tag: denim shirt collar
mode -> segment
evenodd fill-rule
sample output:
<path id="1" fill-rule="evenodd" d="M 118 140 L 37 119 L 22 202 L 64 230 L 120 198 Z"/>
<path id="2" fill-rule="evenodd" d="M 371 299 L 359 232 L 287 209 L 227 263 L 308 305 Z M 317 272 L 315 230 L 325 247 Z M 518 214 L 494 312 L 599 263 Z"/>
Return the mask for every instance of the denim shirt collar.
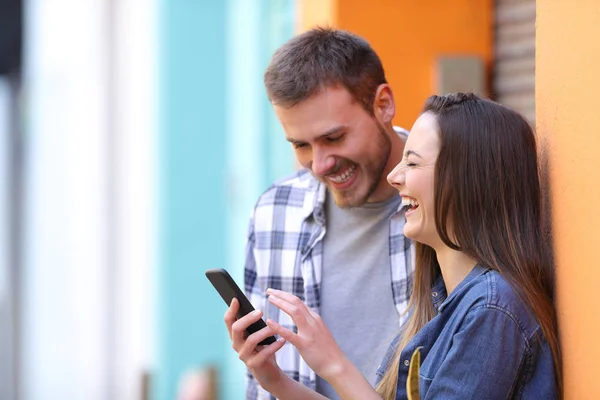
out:
<path id="1" fill-rule="evenodd" d="M 441 274 L 439 274 L 433 284 L 432 289 L 432 297 L 434 308 L 439 311 L 442 304 L 447 296 L 446 288 Z"/>
<path id="2" fill-rule="evenodd" d="M 436 308 L 440 314 L 446 306 L 456 297 L 456 295 L 467 288 L 469 283 L 479 276 L 490 270 L 490 268 L 477 264 L 457 286 L 449 297 L 441 274 L 437 277 L 432 288 L 432 297 L 435 309 Z"/>

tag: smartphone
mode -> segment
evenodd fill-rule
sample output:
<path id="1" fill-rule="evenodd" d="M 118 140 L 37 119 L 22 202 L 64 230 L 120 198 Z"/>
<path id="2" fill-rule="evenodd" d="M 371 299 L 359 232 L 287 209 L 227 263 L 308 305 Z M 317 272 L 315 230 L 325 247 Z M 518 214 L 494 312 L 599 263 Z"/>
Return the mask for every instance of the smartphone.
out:
<path id="1" fill-rule="evenodd" d="M 228 306 L 230 306 L 233 298 L 237 298 L 240 305 L 236 318 L 239 319 L 251 312 L 255 310 L 250 302 L 245 295 L 226 270 L 222 269 L 210 269 L 205 272 L 206 276 L 218 292 Z M 267 326 L 263 319 L 260 319 L 247 327 L 245 332 L 249 335 Z M 267 345 L 276 341 L 275 336 L 269 336 L 259 343 L 261 345 Z"/>

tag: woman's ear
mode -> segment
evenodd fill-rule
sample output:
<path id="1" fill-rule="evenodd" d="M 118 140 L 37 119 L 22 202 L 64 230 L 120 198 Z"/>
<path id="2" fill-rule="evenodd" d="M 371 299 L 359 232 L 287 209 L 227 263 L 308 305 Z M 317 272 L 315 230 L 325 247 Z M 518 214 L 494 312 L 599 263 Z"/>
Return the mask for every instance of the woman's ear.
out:
<path id="1" fill-rule="evenodd" d="M 375 94 L 373 104 L 373 109 L 374 115 L 382 125 L 386 126 L 392 123 L 393 118 L 395 114 L 395 103 L 393 93 L 390 86 L 388 83 L 379 85 Z"/>

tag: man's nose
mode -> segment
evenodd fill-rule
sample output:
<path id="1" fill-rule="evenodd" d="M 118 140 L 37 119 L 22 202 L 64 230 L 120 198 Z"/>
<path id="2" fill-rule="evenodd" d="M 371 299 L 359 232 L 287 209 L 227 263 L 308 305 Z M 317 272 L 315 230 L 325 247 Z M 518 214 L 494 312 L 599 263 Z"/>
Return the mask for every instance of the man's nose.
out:
<path id="1" fill-rule="evenodd" d="M 330 172 L 335 166 L 336 162 L 335 157 L 325 152 L 314 150 L 313 153 L 313 160 L 311 168 L 314 174 L 318 176 L 322 176 Z"/>
<path id="2" fill-rule="evenodd" d="M 400 163 L 388 174 L 387 179 L 388 183 L 392 186 L 397 188 L 403 185 L 405 180 L 405 176 L 404 169 L 401 163 Z"/>

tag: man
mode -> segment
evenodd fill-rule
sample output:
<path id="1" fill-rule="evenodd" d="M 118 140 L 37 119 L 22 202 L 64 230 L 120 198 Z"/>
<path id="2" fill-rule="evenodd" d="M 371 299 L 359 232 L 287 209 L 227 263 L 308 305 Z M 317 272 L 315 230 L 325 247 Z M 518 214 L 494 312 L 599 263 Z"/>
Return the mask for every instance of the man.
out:
<path id="1" fill-rule="evenodd" d="M 292 319 L 266 301 L 266 288 L 279 289 L 296 295 L 321 316 L 344 352 L 372 383 L 378 366 L 388 345 L 403 321 L 411 289 L 413 266 L 409 240 L 402 235 L 405 219 L 396 190 L 387 184 L 386 175 L 401 161 L 407 132 L 392 127 L 395 110 L 394 98 L 378 56 L 364 39 L 345 31 L 317 28 L 293 38 L 276 51 L 265 73 L 264 80 L 269 99 L 303 170 L 277 182 L 260 196 L 250 220 L 245 267 L 245 290 L 252 303 L 265 312 L 264 316 L 294 330 Z M 286 344 L 277 354 L 278 365 L 290 376 L 329 398 L 338 398 L 332 388 L 309 369 L 293 346 Z M 247 391 L 247 399 L 270 398 L 249 373 Z"/>

